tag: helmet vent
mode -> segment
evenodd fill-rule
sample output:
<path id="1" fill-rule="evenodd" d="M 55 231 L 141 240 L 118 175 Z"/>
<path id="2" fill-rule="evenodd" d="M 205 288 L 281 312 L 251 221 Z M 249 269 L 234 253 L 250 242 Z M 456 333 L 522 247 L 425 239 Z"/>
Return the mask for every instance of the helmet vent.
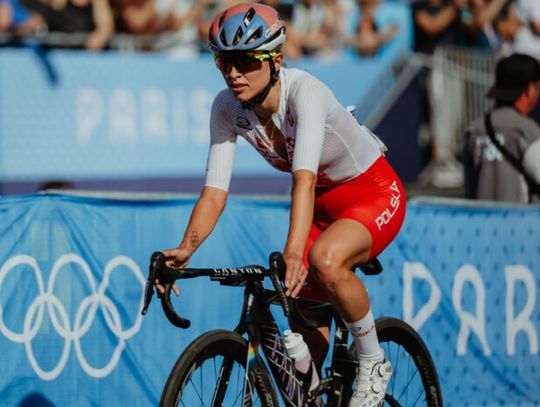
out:
<path id="1" fill-rule="evenodd" d="M 219 35 L 221 43 L 226 45 L 227 43 L 225 35 L 224 30 L 221 30 Z"/>
<path id="2" fill-rule="evenodd" d="M 241 27 L 240 26 L 237 30 L 233 40 L 233 42 L 234 43 L 230 44 L 234 46 L 238 44 L 243 35 L 243 31 Z"/>
<path id="3" fill-rule="evenodd" d="M 220 29 L 223 25 L 225 18 L 225 13 L 221 13 L 218 23 L 218 26 Z"/>
<path id="4" fill-rule="evenodd" d="M 243 20 L 244 25 L 247 26 L 250 24 L 253 18 L 256 13 L 254 8 L 250 8 L 245 14 Z"/>
<path id="5" fill-rule="evenodd" d="M 247 42 L 246 40 L 246 44 L 249 44 L 256 41 L 257 40 L 262 37 L 263 32 L 262 27 L 259 27 L 248 40 Z"/>

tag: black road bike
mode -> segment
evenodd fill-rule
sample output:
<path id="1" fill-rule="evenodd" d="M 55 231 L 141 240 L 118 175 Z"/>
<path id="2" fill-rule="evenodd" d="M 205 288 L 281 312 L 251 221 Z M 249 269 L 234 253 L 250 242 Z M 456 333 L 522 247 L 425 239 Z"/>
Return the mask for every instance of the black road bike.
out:
<path id="1" fill-rule="evenodd" d="M 207 276 L 223 285 L 244 287 L 244 301 L 238 325 L 234 330 L 212 330 L 196 338 L 181 354 L 169 375 L 161 396 L 160 406 L 210 406 L 214 407 L 253 406 L 277 407 L 284 404 L 289 407 L 321 406 L 336 407 L 346 406 L 352 394 L 357 364 L 353 347 L 348 346 L 348 331 L 330 304 L 304 299 L 294 300 L 285 296 L 283 284 L 285 265 L 282 255 L 276 252 L 270 255 L 268 269 L 258 265 L 235 268 L 189 268 L 177 270 L 166 267 L 163 253 L 157 252 L 152 255 L 142 314 L 146 313 L 154 292 L 154 282 L 157 277 L 165 287 L 165 293 L 160 296 L 164 312 L 171 323 L 180 328 L 188 328 L 191 322 L 176 313 L 170 298 L 171 285 L 179 279 Z M 375 321 L 379 340 L 394 369 L 385 397 L 385 405 L 406 407 L 419 406 L 442 407 L 442 396 L 436 370 L 426 345 L 412 327 L 399 319 L 384 317 Z M 335 326 L 331 362 L 317 388 L 310 392 L 297 373 L 283 343 L 282 335 L 270 309 L 271 304 L 280 305 L 286 316 L 308 329 L 314 329 L 316 324 L 302 315 L 301 309 L 325 309 L 332 313 Z M 365 274 L 379 274 L 383 269 L 375 259 L 360 267 Z M 270 277 L 274 290 L 265 289 L 262 282 L 266 277 Z M 261 348 L 267 363 L 262 359 Z"/>

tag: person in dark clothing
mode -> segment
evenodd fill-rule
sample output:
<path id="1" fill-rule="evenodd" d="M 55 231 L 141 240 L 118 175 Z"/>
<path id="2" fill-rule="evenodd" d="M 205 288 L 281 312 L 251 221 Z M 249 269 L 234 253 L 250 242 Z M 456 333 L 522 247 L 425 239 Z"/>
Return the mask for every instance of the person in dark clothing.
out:
<path id="1" fill-rule="evenodd" d="M 437 46 L 441 44 L 450 44 L 455 42 L 459 20 L 460 10 L 467 4 L 467 0 L 422 0 L 414 4 L 413 9 L 413 13 L 415 33 L 415 51 L 427 54 L 432 54 Z"/>
<path id="2" fill-rule="evenodd" d="M 457 43 L 462 46 L 477 48 L 492 49 L 497 47 L 498 39 L 493 26 L 493 22 L 496 17 L 504 6 L 513 0 L 469 0 L 468 6 L 462 9 L 459 28 L 459 33 Z"/>
<path id="3" fill-rule="evenodd" d="M 460 23 L 460 12 L 467 4 L 469 0 L 420 0 L 414 4 L 412 9 L 413 13 L 415 36 L 414 50 L 418 53 L 432 56 L 439 45 L 454 44 L 458 35 Z M 424 68 L 418 73 L 417 84 L 420 94 L 420 105 L 421 123 L 418 140 L 419 148 L 422 153 L 423 165 L 426 165 L 437 156 L 436 147 L 434 140 L 434 130 L 432 130 L 432 109 L 433 103 L 429 100 L 433 98 L 433 89 L 431 85 L 431 72 L 428 68 Z"/>
<path id="4" fill-rule="evenodd" d="M 494 139 L 518 161 L 522 164 L 523 169 L 536 183 L 540 183 L 540 128 L 528 115 L 537 103 L 540 92 L 540 63 L 532 56 L 521 54 L 514 54 L 499 61 L 496 68 L 496 82 L 487 95 L 495 100 L 495 107 L 489 112 L 494 131 Z M 485 123 L 485 118 L 481 117 L 473 121 L 467 129 L 464 140 L 463 150 L 465 178 L 465 194 L 467 198 L 523 203 L 540 201 L 540 196 L 533 194 L 521 172 L 516 169 L 504 155 L 499 147 L 491 141 Z"/>
<path id="5" fill-rule="evenodd" d="M 75 33 L 89 33 L 85 43 L 86 50 L 100 50 L 105 48 L 110 37 L 114 31 L 114 25 L 111 8 L 107 0 L 71 0 L 67 1 L 41 0 L 20 0 L 21 3 L 29 9 L 41 15 L 47 24 L 48 30 L 52 32 Z"/>

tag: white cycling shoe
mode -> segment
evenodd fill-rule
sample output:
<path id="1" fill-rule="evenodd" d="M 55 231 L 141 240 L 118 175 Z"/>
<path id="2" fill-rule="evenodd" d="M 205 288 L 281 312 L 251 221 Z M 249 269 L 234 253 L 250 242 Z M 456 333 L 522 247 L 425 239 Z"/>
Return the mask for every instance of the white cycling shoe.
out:
<path id="1" fill-rule="evenodd" d="M 383 359 L 379 361 L 364 360 L 360 360 L 359 366 L 356 375 L 356 380 L 354 388 L 354 392 L 349 403 L 349 407 L 373 407 L 382 406 L 384 402 L 385 392 L 393 371 L 392 367 L 389 361 L 385 359 L 383 353 Z"/>

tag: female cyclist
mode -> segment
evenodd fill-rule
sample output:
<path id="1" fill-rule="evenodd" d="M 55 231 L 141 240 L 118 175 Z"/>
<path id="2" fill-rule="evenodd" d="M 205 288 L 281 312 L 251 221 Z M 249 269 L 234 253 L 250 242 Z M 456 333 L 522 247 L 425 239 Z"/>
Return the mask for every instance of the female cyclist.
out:
<path id="1" fill-rule="evenodd" d="M 216 16 L 209 31 L 209 46 L 228 87 L 216 96 L 211 113 L 211 143 L 207 164 L 206 183 L 194 208 L 183 239 L 177 248 L 164 251 L 169 266 L 180 268 L 186 265 L 193 253 L 212 231 L 225 206 L 232 169 L 237 136 L 244 137 L 275 168 L 292 173 L 290 224 L 284 254 L 287 269 L 285 281 L 288 295 L 327 299 L 332 303 L 352 333 L 360 362 L 350 406 L 376 406 L 383 400 L 392 369 L 379 346 L 367 292 L 361 280 L 350 270 L 379 254 L 395 237 L 403 222 L 405 211 L 405 196 L 400 181 L 383 156 L 385 146 L 366 128 L 361 126 L 325 85 L 308 73 L 295 69 L 284 68 L 282 50 L 285 39 L 286 26 L 273 8 L 259 4 L 243 3 L 232 6 Z M 317 319 L 321 325 L 316 333 L 303 332 L 319 369 L 328 350 L 329 318 L 319 315 Z M 157 282 L 158 289 L 163 292 L 163 287 Z"/>

